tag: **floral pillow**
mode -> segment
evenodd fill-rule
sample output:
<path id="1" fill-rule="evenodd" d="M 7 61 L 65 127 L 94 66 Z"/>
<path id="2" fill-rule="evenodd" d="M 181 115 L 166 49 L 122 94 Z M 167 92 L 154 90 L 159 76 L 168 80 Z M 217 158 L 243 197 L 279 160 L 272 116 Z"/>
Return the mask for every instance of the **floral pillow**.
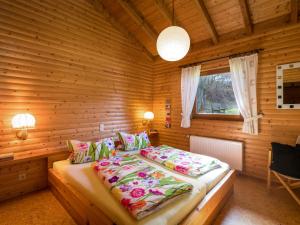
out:
<path id="1" fill-rule="evenodd" d="M 139 141 L 135 134 L 130 134 L 123 132 L 119 132 L 118 134 L 119 138 L 122 142 L 124 146 L 124 150 L 127 151 L 138 150 L 139 145 Z"/>
<path id="2" fill-rule="evenodd" d="M 95 159 L 98 160 L 104 158 L 108 158 L 111 156 L 115 156 L 116 152 L 115 149 L 114 138 L 111 137 L 109 138 L 102 139 L 98 142 L 96 142 L 93 144 L 95 149 L 96 149 L 95 154 Z"/>
<path id="3" fill-rule="evenodd" d="M 124 150 L 126 151 L 130 151 L 137 150 L 144 148 L 151 145 L 147 134 L 145 131 L 138 134 L 129 134 L 124 132 L 120 132 L 118 133 L 119 137 L 122 142 L 124 146 Z"/>
<path id="4" fill-rule="evenodd" d="M 67 143 L 68 148 L 71 153 L 70 157 L 69 158 L 71 162 L 71 163 L 75 164 L 84 163 L 88 162 L 95 161 L 95 149 L 92 143 L 93 142 L 83 142 L 76 140 L 68 140 Z"/>
<path id="5" fill-rule="evenodd" d="M 151 145 L 148 135 L 146 131 L 144 131 L 142 132 L 136 135 L 138 135 L 140 139 L 140 149 L 145 148 L 151 146 Z"/>

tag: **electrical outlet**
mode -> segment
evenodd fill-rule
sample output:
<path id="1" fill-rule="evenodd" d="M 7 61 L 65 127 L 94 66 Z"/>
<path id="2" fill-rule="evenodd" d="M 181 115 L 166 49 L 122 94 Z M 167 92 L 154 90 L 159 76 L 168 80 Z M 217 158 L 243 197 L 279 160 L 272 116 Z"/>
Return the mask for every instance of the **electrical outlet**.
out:
<path id="1" fill-rule="evenodd" d="M 101 123 L 99 127 L 99 131 L 102 132 L 104 132 L 105 127 L 104 124 Z"/>
<path id="2" fill-rule="evenodd" d="M 19 173 L 18 179 L 20 180 L 18 181 L 22 181 L 26 179 L 27 177 L 26 173 L 24 171 L 23 173 Z"/>

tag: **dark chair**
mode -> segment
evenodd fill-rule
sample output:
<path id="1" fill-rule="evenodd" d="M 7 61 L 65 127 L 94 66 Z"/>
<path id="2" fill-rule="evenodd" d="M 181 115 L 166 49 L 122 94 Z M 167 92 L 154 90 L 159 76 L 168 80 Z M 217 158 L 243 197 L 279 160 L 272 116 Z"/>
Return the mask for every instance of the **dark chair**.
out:
<path id="1" fill-rule="evenodd" d="M 282 161 L 286 161 L 289 157 L 298 157 L 296 158 L 291 158 L 294 160 L 289 160 L 286 162 L 280 162 L 279 163 L 281 155 L 277 153 L 279 151 L 274 151 L 274 145 L 277 145 L 273 143 L 273 147 L 272 151 L 269 151 L 268 168 L 268 172 L 267 185 L 269 190 L 271 187 L 271 176 L 272 174 L 278 179 L 281 184 L 283 184 L 278 187 L 280 189 L 285 188 L 292 197 L 298 204 L 300 207 L 300 198 L 295 194 L 294 189 L 300 188 L 300 180 L 299 173 L 300 171 L 295 171 L 295 168 L 299 168 L 300 154 L 300 147 L 287 154 L 283 152 L 282 156 Z M 300 135 L 297 140 L 296 144 L 300 145 Z M 288 148 L 291 146 L 283 145 L 284 148 Z M 276 155 L 276 159 L 274 159 L 273 151 Z M 284 149 L 280 151 L 285 151 Z M 291 150 L 286 150 L 289 151 Z"/>

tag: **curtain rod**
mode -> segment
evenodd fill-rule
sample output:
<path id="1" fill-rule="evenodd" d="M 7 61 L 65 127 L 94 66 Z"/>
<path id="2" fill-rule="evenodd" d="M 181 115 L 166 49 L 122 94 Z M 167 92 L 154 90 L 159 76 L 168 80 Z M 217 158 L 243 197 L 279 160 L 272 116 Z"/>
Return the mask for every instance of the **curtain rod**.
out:
<path id="1" fill-rule="evenodd" d="M 237 53 L 235 54 L 228 55 L 226 56 L 218 57 L 206 60 L 200 61 L 199 61 L 192 63 L 181 65 L 180 64 L 179 68 L 184 68 L 192 66 L 194 66 L 198 65 L 202 63 L 213 61 L 220 59 L 227 58 L 232 58 L 244 56 L 256 53 L 258 53 L 264 50 L 263 48 L 258 48 L 260 49 L 255 49 L 250 51 Z"/>

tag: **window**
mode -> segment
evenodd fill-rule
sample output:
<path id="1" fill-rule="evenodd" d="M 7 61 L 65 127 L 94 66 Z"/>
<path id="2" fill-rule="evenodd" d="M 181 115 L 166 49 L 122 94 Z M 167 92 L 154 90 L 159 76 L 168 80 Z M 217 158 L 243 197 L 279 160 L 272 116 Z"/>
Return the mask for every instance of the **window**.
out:
<path id="1" fill-rule="evenodd" d="M 220 73 L 216 73 L 202 76 L 201 75 L 197 93 L 195 104 L 194 117 L 204 117 L 214 119 L 229 119 L 240 120 L 241 118 L 240 114 L 235 98 L 233 91 L 230 72 L 224 72 Z"/>

